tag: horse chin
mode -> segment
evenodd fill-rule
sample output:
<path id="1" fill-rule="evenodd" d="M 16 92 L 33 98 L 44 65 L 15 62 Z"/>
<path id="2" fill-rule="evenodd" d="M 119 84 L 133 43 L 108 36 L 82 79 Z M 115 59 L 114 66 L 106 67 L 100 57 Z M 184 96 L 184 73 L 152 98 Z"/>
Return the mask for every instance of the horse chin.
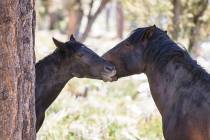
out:
<path id="1" fill-rule="evenodd" d="M 118 79 L 117 75 L 116 77 L 115 75 L 113 78 L 112 76 L 112 81 L 117 81 Z"/>
<path id="2" fill-rule="evenodd" d="M 118 80 L 117 79 L 116 75 L 116 71 L 112 71 L 114 72 L 108 74 L 106 73 L 101 73 L 102 75 L 102 80 L 105 82 L 110 82 Z"/>
<path id="3" fill-rule="evenodd" d="M 105 82 L 111 82 L 113 80 L 109 77 L 102 77 L 102 80 Z"/>
<path id="4" fill-rule="evenodd" d="M 117 81 L 115 80 L 111 77 L 102 77 L 102 80 L 105 82 L 110 82 Z"/>

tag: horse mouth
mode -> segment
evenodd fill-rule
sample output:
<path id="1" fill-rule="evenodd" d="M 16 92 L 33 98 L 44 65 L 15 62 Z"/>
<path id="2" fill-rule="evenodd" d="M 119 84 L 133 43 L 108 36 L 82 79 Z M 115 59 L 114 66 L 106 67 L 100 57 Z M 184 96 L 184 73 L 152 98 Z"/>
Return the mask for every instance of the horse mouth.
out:
<path id="1" fill-rule="evenodd" d="M 117 79 L 116 74 L 116 70 L 112 70 L 114 71 L 108 73 L 104 72 L 101 73 L 103 81 L 105 82 L 109 82 L 116 81 L 115 79 Z"/>

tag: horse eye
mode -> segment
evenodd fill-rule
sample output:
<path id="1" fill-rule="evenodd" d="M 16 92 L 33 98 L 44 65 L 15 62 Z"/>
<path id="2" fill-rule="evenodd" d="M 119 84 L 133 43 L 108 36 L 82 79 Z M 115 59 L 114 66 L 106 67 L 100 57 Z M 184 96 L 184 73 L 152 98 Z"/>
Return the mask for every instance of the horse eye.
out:
<path id="1" fill-rule="evenodd" d="M 126 43 L 123 45 L 128 46 L 130 45 L 128 42 L 124 42 Z"/>

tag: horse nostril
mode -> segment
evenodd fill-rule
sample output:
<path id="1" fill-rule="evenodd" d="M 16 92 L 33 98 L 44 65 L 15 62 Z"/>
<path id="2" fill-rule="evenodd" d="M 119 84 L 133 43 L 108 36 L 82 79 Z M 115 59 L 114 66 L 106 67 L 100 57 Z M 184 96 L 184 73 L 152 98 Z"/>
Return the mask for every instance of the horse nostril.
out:
<path id="1" fill-rule="evenodd" d="M 104 70 L 107 72 L 111 72 L 115 69 L 113 68 L 115 67 L 106 65 L 105 67 L 104 65 Z"/>

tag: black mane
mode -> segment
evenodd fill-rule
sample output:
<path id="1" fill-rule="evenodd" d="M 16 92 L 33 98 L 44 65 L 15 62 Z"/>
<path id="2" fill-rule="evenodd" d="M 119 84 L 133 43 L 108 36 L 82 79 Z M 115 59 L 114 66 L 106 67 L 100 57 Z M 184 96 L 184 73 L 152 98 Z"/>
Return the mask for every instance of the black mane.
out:
<path id="1" fill-rule="evenodd" d="M 183 66 L 193 74 L 193 78 L 196 79 L 204 79 L 210 82 L 210 76 L 198 63 L 197 65 L 197 61 L 193 60 L 185 48 L 182 48 L 178 46 L 175 42 L 171 40 L 167 33 L 158 28 L 156 28 L 154 33 L 152 37 L 148 42 L 148 44 L 144 50 L 143 54 L 145 63 L 151 63 L 155 65 L 155 68 L 159 69 L 160 71 L 164 71 L 163 70 L 170 61 L 173 61 Z M 137 43 L 141 37 L 144 33 L 149 27 L 144 27 L 146 28 L 139 28 L 133 31 L 133 32 L 128 39 L 129 42 L 133 44 L 133 43 Z"/>

